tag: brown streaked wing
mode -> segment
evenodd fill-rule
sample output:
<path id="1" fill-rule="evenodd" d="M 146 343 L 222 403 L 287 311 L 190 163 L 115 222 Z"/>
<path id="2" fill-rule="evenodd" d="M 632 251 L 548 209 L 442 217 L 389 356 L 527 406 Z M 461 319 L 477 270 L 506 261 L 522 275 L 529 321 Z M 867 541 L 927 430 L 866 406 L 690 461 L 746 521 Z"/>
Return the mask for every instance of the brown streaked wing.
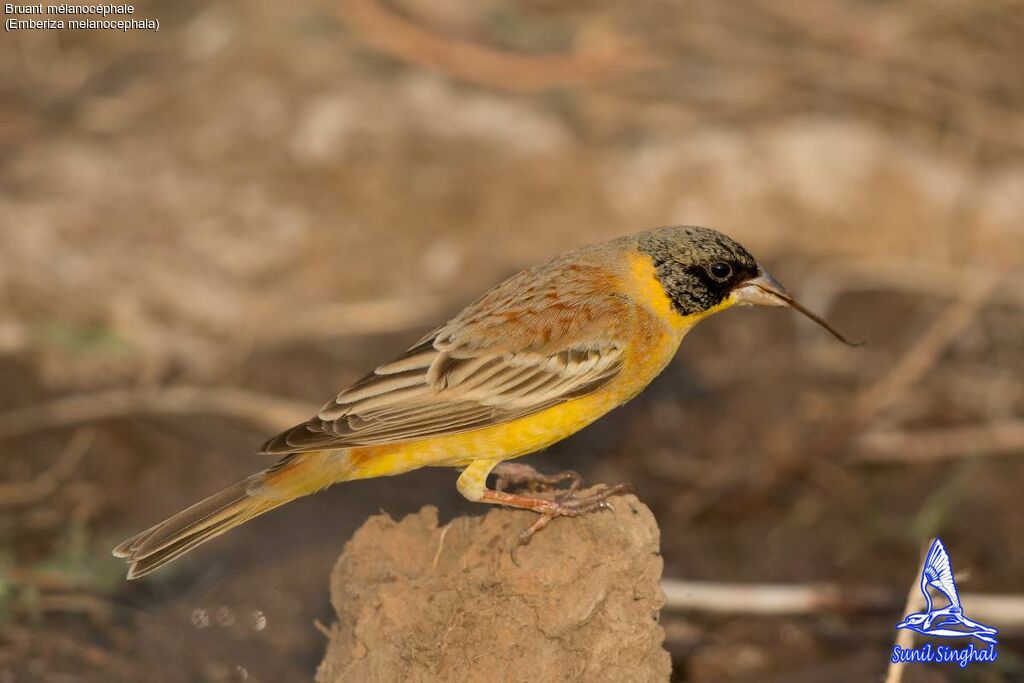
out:
<path id="1" fill-rule="evenodd" d="M 398 372 L 386 372 L 392 364 L 387 364 L 358 382 L 324 407 L 317 417 L 279 435 L 265 444 L 260 452 L 276 454 L 356 446 L 380 445 L 457 433 L 513 420 L 595 391 L 613 378 L 620 370 L 622 350 L 618 344 L 605 342 L 567 349 L 547 356 L 531 352 L 481 356 L 457 359 L 435 349 L 430 364 L 412 368 L 400 363 Z"/>
<path id="2" fill-rule="evenodd" d="M 607 384 L 621 368 L 623 345 L 615 331 L 628 328 L 636 310 L 626 296 L 617 292 L 607 270 L 590 262 L 556 260 L 517 275 L 493 289 L 399 357 L 384 364 L 330 401 L 315 418 L 269 440 L 260 451 L 275 454 L 393 443 L 458 433 L 513 420 L 592 392 Z"/>

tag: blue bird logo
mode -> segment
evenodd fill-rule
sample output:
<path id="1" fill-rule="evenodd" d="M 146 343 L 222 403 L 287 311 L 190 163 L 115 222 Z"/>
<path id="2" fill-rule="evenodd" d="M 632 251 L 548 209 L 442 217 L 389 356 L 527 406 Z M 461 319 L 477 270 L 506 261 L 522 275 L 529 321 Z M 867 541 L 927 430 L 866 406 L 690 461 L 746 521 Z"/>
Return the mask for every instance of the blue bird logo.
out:
<path id="1" fill-rule="evenodd" d="M 950 559 L 940 539 L 936 538 L 928 551 L 921 575 L 920 588 L 926 602 L 926 611 L 908 614 L 896 628 L 913 630 L 928 636 L 976 638 L 986 643 L 996 644 L 997 629 L 974 621 L 965 616 L 955 582 Z M 936 608 L 930 592 L 931 587 L 947 598 L 948 606 Z"/>

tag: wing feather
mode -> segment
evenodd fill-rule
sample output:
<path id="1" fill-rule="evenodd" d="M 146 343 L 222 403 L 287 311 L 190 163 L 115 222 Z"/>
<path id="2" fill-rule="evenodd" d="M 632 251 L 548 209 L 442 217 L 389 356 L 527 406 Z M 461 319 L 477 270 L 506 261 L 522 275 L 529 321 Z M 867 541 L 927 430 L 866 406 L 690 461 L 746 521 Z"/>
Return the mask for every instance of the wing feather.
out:
<path id="1" fill-rule="evenodd" d="M 560 352 L 561 358 L 538 354 L 490 356 L 459 361 L 431 382 L 430 366 L 410 370 L 406 364 L 400 372 L 377 371 L 342 393 L 323 408 L 316 418 L 276 437 L 264 445 L 263 452 L 279 453 L 391 443 L 460 432 L 510 420 L 536 412 L 595 390 L 612 379 L 621 367 L 621 350 L 618 344 L 608 343 L 600 348 Z M 564 356 L 571 356 L 575 362 L 566 362 Z"/>
<path id="2" fill-rule="evenodd" d="M 457 433 L 514 420 L 595 391 L 610 382 L 622 368 L 624 345 L 621 341 L 635 315 L 635 305 L 615 288 L 606 269 L 576 260 L 569 264 L 557 260 L 519 274 L 495 288 L 398 357 L 382 365 L 328 402 L 314 418 L 271 439 L 262 447 L 262 453 L 285 453 L 392 443 Z"/>

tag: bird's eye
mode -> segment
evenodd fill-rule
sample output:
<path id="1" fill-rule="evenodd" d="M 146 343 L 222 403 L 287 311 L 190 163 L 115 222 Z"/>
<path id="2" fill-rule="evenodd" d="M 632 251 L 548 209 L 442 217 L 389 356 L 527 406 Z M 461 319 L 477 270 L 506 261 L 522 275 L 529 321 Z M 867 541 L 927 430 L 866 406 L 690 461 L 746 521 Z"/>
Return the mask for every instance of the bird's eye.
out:
<path id="1" fill-rule="evenodd" d="M 716 262 L 709 267 L 709 272 L 712 278 L 719 281 L 726 281 L 732 273 L 732 268 L 728 263 L 722 262 Z"/>

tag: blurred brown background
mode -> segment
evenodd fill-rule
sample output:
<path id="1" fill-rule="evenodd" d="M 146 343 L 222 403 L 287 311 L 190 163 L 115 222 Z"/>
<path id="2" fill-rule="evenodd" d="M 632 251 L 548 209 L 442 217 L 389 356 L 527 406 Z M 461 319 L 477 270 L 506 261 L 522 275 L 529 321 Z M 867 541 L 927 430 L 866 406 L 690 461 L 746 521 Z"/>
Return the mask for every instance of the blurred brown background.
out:
<path id="1" fill-rule="evenodd" d="M 129 585 L 108 550 L 119 540 L 265 464 L 250 454 L 265 437 L 305 414 L 503 276 L 567 248 L 670 222 L 712 225 L 742 240 L 793 292 L 867 347 L 846 349 L 788 311 L 738 310 L 702 323 L 662 378 L 633 403 L 531 462 L 549 470 L 576 467 L 592 480 L 635 482 L 661 522 L 667 576 L 728 582 L 835 583 L 881 587 L 896 597 L 896 609 L 785 618 L 664 614 L 678 681 L 866 681 L 882 675 L 923 539 L 943 536 L 965 592 L 1024 593 L 1024 384 L 1024 276 L 1019 267 L 1024 247 L 1024 3 L 1014 1 L 562 2 L 555 0 L 344 0 L 334 3 L 153 1 L 136 4 L 137 16 L 161 19 L 159 33 L 21 31 L 0 37 L 0 674 L 0 681 L 308 681 L 323 653 L 329 569 L 351 531 L 380 508 L 398 516 L 435 503 L 445 516 L 480 511 L 459 499 L 450 470 L 335 487 L 253 522 L 147 579 Z M 996 665 L 911 667 L 904 681 L 1024 680 L 1022 634 L 1004 630 Z"/>

